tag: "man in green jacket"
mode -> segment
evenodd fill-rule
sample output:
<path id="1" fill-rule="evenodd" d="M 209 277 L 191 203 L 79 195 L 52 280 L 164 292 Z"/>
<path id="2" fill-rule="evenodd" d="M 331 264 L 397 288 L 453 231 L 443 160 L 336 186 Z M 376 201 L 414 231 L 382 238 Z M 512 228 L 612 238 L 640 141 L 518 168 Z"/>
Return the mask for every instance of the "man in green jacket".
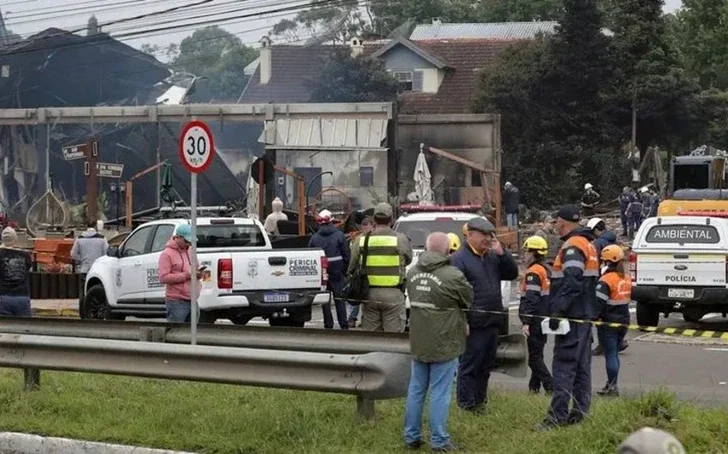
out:
<path id="1" fill-rule="evenodd" d="M 468 330 L 466 310 L 470 307 L 473 297 L 473 289 L 461 271 L 450 265 L 449 250 L 449 237 L 444 233 L 436 232 L 429 235 L 426 242 L 426 252 L 422 253 L 416 266 L 411 269 L 407 276 L 407 288 L 411 306 L 410 327 L 410 342 L 413 359 L 405 412 L 404 435 L 406 447 L 416 449 L 422 446 L 421 431 L 423 407 L 429 389 L 430 395 L 430 409 L 431 449 L 438 452 L 456 450 L 447 431 L 447 420 L 451 397 L 451 390 L 458 362 L 458 357 L 464 352 Z"/>

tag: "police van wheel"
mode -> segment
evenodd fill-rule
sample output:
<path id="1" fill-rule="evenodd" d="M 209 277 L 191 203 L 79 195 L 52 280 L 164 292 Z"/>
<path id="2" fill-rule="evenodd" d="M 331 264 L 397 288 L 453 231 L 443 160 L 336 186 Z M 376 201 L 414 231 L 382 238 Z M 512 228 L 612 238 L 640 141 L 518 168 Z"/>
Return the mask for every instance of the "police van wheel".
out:
<path id="1" fill-rule="evenodd" d="M 703 314 L 690 311 L 684 311 L 682 315 L 684 320 L 689 323 L 699 323 L 703 316 Z"/>
<path id="2" fill-rule="evenodd" d="M 109 305 L 106 299 L 106 294 L 102 285 L 95 285 L 89 289 L 84 298 L 84 306 L 82 313 L 86 319 L 109 320 L 124 320 L 126 316 L 118 314 L 113 314 Z"/>
<path id="3" fill-rule="evenodd" d="M 229 319 L 233 324 L 238 325 L 244 326 L 245 325 L 253 318 L 249 316 L 239 315 L 231 315 Z"/>
<path id="4" fill-rule="evenodd" d="M 644 302 L 637 302 L 636 307 L 636 316 L 638 325 L 642 326 L 646 326 L 657 327 L 659 323 L 660 310 L 660 306 L 656 305 L 649 304 Z"/>

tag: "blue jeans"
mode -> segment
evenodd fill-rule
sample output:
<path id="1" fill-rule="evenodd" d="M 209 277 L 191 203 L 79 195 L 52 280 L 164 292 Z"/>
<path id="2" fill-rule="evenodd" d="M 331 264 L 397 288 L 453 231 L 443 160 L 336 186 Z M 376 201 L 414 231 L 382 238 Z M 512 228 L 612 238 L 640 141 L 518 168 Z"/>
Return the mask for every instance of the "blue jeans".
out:
<path id="1" fill-rule="evenodd" d="M 518 227 L 517 213 L 507 213 L 506 216 L 507 226 L 510 227 Z"/>
<path id="2" fill-rule="evenodd" d="M 619 348 L 621 342 L 624 337 L 624 333 L 627 329 L 621 328 L 617 329 L 613 328 L 604 328 L 602 335 L 603 346 L 606 365 L 607 383 L 610 386 L 617 386 L 619 371 L 620 367 Z"/>
<path id="3" fill-rule="evenodd" d="M 404 439 L 406 444 L 414 443 L 421 440 L 421 431 L 423 410 L 428 390 L 430 394 L 429 420 L 431 435 L 431 447 L 436 449 L 450 444 L 450 437 L 447 431 L 447 422 L 452 392 L 453 380 L 458 362 L 457 357 L 449 361 L 437 363 L 426 363 L 413 359 L 412 363 L 410 380 L 406 403 L 404 423 Z"/>
<path id="4" fill-rule="evenodd" d="M 189 301 L 166 300 L 165 304 L 166 308 L 166 321 L 172 323 L 187 323 L 191 322 L 191 302 Z"/>
<path id="5" fill-rule="evenodd" d="M 32 317 L 30 297 L 25 296 L 4 296 L 0 295 L 0 316 Z"/>

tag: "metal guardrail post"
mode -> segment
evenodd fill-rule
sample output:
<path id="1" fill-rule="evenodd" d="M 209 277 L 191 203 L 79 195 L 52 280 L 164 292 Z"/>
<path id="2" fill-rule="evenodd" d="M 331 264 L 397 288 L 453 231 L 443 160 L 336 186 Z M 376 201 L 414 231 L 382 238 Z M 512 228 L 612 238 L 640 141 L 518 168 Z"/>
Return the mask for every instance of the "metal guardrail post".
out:
<path id="1" fill-rule="evenodd" d="M 373 419 L 376 413 L 375 410 L 375 401 L 361 396 L 357 396 L 357 412 L 358 416 L 362 419 L 368 420 Z"/>
<path id="2" fill-rule="evenodd" d="M 34 368 L 24 368 L 24 389 L 27 391 L 35 391 L 40 389 L 40 369 L 32 367 Z"/>

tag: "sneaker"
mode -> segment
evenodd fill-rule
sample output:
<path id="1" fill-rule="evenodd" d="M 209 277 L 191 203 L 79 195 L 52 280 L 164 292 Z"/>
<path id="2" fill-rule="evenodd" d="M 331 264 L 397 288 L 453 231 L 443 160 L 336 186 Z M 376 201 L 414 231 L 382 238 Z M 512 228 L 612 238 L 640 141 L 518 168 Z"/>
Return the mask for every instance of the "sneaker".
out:
<path id="1" fill-rule="evenodd" d="M 423 444 L 421 440 L 417 440 L 409 443 L 405 443 L 405 448 L 409 450 L 416 450 L 420 449 L 423 445 Z"/>
<path id="2" fill-rule="evenodd" d="M 451 441 L 447 444 L 439 447 L 433 447 L 430 449 L 434 452 L 450 452 L 457 451 L 459 450 Z"/>
<path id="3" fill-rule="evenodd" d="M 462 410 L 466 412 L 470 413 L 474 415 L 481 415 L 485 413 L 486 408 L 485 404 L 478 404 L 473 407 L 461 407 Z"/>
<path id="4" fill-rule="evenodd" d="M 348 326 L 351 328 L 355 328 L 357 325 L 357 319 L 351 319 L 349 320 L 348 321 Z"/>
<path id="5" fill-rule="evenodd" d="M 548 418 L 545 418 L 541 423 L 537 424 L 534 428 L 535 431 L 544 432 L 551 431 L 560 427 L 562 425 L 555 422 Z"/>
<path id="6" fill-rule="evenodd" d="M 592 356 L 602 356 L 604 353 L 603 347 L 601 345 L 597 345 L 597 347 L 592 350 Z"/>
<path id="7" fill-rule="evenodd" d="M 574 425 L 582 423 L 584 420 L 584 414 L 582 413 L 570 413 L 567 418 L 567 424 L 570 425 Z"/>
<path id="8" fill-rule="evenodd" d="M 597 392 L 598 395 L 605 397 L 619 397 L 619 391 L 617 386 L 605 386 L 604 388 L 598 391 Z"/>

